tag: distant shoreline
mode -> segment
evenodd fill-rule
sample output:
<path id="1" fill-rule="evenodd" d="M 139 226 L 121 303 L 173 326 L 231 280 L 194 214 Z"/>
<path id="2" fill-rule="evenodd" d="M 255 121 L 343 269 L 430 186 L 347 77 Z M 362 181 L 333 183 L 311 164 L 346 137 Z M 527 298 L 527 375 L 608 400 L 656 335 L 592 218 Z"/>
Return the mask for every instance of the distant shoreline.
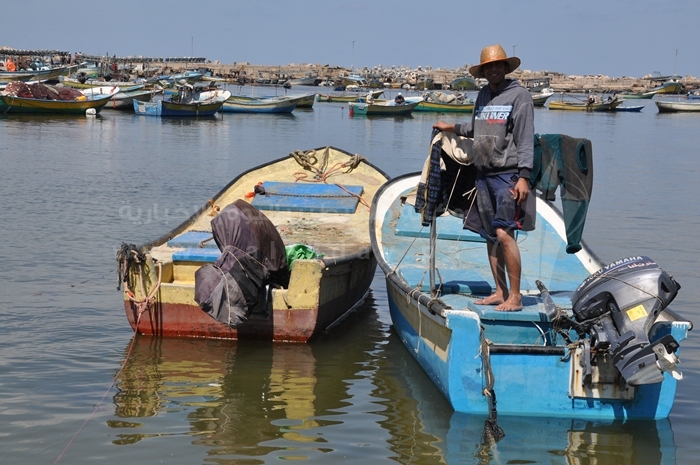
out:
<path id="1" fill-rule="evenodd" d="M 32 51 L 12 49 L 8 47 L 0 47 L 0 56 L 41 56 L 68 61 L 73 59 L 79 62 L 85 60 L 107 63 L 115 62 L 121 65 L 159 68 L 162 74 L 175 73 L 196 69 L 209 69 L 213 75 L 224 79 L 229 83 L 255 84 L 261 79 L 296 79 L 311 75 L 325 81 L 336 81 L 351 74 L 361 74 L 365 76 L 378 78 L 384 87 L 397 88 L 401 87 L 406 83 L 413 85 L 430 82 L 433 89 L 449 89 L 454 78 L 468 76 L 468 66 L 454 69 L 396 67 L 398 66 L 365 68 L 355 70 L 337 66 L 314 64 L 260 65 L 247 62 L 237 62 L 226 64 L 204 58 L 186 58 L 114 57 L 86 55 L 85 54 L 44 50 L 40 51 Z M 659 77 L 612 77 L 601 75 L 568 75 L 560 72 L 534 71 L 518 69 L 508 76 L 521 80 L 544 78 L 549 79 L 551 88 L 556 92 L 594 92 L 598 93 L 627 92 L 645 92 L 660 84 Z M 687 92 L 700 89 L 700 79 L 692 76 L 678 77 Z"/>
<path id="2" fill-rule="evenodd" d="M 307 75 L 316 75 L 323 80 L 336 80 L 351 74 L 364 74 L 373 72 L 398 73 L 398 68 L 393 67 L 378 69 L 353 70 L 336 66 L 304 64 L 278 65 L 258 65 L 247 63 L 226 64 L 206 62 L 198 65 L 204 68 L 210 69 L 214 75 L 233 80 L 242 79 L 253 85 L 257 77 L 274 77 L 301 78 Z M 591 91 L 600 93 L 625 92 L 643 92 L 658 85 L 658 81 L 648 78 L 595 76 L 591 75 L 581 76 L 552 72 L 531 71 L 518 69 L 508 77 L 519 79 L 549 78 L 554 92 L 586 92 Z M 466 70 L 462 68 L 449 70 L 445 69 L 406 69 L 401 70 L 405 75 L 414 74 L 416 82 L 431 80 L 437 89 L 446 89 L 455 78 L 466 75 Z M 700 88 L 700 79 L 689 76 L 679 78 L 688 92 Z M 169 63 L 167 67 L 175 71 L 180 71 L 193 68 L 193 63 Z M 401 87 L 392 84 L 388 87 Z"/>

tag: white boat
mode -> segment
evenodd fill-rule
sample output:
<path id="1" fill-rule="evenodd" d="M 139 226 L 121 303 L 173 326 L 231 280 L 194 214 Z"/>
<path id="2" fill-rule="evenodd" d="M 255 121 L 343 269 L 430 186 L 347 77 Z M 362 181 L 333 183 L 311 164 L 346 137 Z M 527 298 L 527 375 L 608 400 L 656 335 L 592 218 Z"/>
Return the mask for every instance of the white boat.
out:
<path id="1" fill-rule="evenodd" d="M 664 112 L 664 113 L 671 112 L 700 112 L 700 99 L 681 99 L 677 100 L 656 100 L 655 103 L 657 105 L 659 113 Z"/>
<path id="2" fill-rule="evenodd" d="M 319 77 L 317 74 L 306 73 L 305 77 L 291 79 L 288 81 L 290 85 L 294 86 L 297 85 L 314 86 Z"/>

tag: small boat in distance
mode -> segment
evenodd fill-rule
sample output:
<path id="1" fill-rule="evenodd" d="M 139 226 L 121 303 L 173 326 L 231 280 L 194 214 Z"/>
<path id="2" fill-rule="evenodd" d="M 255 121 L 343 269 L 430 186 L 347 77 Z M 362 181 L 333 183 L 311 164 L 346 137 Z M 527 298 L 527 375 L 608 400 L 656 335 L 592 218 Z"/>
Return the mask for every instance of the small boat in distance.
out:
<path id="1" fill-rule="evenodd" d="M 547 107 L 551 110 L 562 110 L 581 111 L 592 112 L 611 111 L 622 104 L 623 100 L 616 97 L 609 97 L 605 99 L 596 96 L 590 95 L 585 101 L 577 100 L 564 99 L 563 96 L 559 99 L 548 98 Z"/>
<path id="2" fill-rule="evenodd" d="M 547 101 L 554 94 L 553 89 L 549 88 L 543 90 L 539 92 L 534 92 L 536 93 L 531 92 L 530 94 L 533 100 L 533 105 L 537 107 L 543 107 Z"/>
<path id="3" fill-rule="evenodd" d="M 614 108 L 613 111 L 618 112 L 641 112 L 641 111 L 644 107 L 644 105 L 629 106 L 621 105 Z"/>
<path id="4" fill-rule="evenodd" d="M 359 92 L 343 92 L 345 93 L 329 94 L 318 94 L 316 98 L 317 102 L 344 102 L 342 103 L 358 102 L 361 100 L 365 99 L 367 95 L 360 94 Z M 370 92 L 373 99 L 378 99 L 384 92 L 384 90 L 372 90 Z"/>
<path id="5" fill-rule="evenodd" d="M 368 116 L 409 116 L 419 104 L 419 101 L 409 102 L 408 101 L 402 104 L 397 104 L 393 101 L 383 101 L 372 103 L 362 102 L 352 102 L 348 103 L 351 116 L 359 115 Z"/>
<path id="6" fill-rule="evenodd" d="M 124 110 L 133 111 L 134 106 L 133 103 L 134 100 L 145 102 L 151 101 L 155 95 L 162 91 L 155 90 L 144 89 L 144 85 L 136 85 L 128 88 L 119 87 L 120 91 L 113 95 L 111 97 L 104 109 Z M 90 87 L 81 89 L 81 92 L 86 95 L 99 94 L 101 87 Z"/>
<path id="7" fill-rule="evenodd" d="M 684 97 L 676 100 L 665 99 L 667 98 L 655 100 L 655 103 L 658 109 L 659 113 L 689 112 L 700 112 L 700 99 L 688 99 Z"/>
<path id="8" fill-rule="evenodd" d="M 239 113 L 263 113 L 274 114 L 291 113 L 296 108 L 298 103 L 303 97 L 293 98 L 284 96 L 274 97 L 230 96 L 224 103 L 221 109 L 222 112 Z"/>
<path id="9" fill-rule="evenodd" d="M 122 253 L 120 271 L 124 286 L 123 300 L 128 321 L 136 332 L 147 335 L 233 339 L 252 339 L 281 342 L 306 342 L 330 329 L 365 299 L 376 271 L 376 261 L 370 244 L 368 224 L 370 203 L 379 188 L 389 177 L 358 154 L 354 155 L 333 147 L 325 147 L 304 152 L 296 151 L 283 158 L 262 164 L 239 175 L 189 218 L 166 234 L 140 247 L 130 246 Z M 232 286 L 244 289 L 246 302 L 226 300 L 241 292 L 227 286 L 231 293 L 206 305 L 197 293 L 207 282 L 199 279 L 210 271 L 221 277 L 211 266 L 218 263 Z M 256 276 L 262 269 L 254 264 L 265 263 L 272 282 L 237 280 L 219 262 L 242 250 L 247 253 L 235 256 L 240 263 L 249 263 L 253 268 L 245 276 Z M 249 240 L 249 244 L 223 243 L 237 238 Z M 286 253 L 284 263 L 270 259 Z M 217 314 L 211 307 L 216 303 L 223 303 Z M 138 263 L 128 261 L 134 255 L 141 257 Z M 226 224 L 238 229 L 227 234 Z M 247 246 L 254 243 L 258 244 L 254 251 Z"/>
<path id="10" fill-rule="evenodd" d="M 474 78 L 469 76 L 463 76 L 455 78 L 451 82 L 450 87 L 452 90 L 465 91 L 471 91 L 478 90 L 479 86 Z"/>
<path id="11" fill-rule="evenodd" d="M 177 87 L 177 91 L 166 91 L 161 99 L 153 101 L 145 101 L 133 100 L 133 105 L 136 115 L 155 116 L 172 116 L 183 117 L 212 116 L 221 109 L 224 103 L 231 95 L 229 91 L 216 88 L 205 88 L 205 90 L 196 90 L 192 85 L 182 85 Z"/>
<path id="12" fill-rule="evenodd" d="M 406 98 L 406 102 L 417 101 L 419 102 L 414 111 L 430 112 L 453 113 L 469 113 L 473 112 L 474 106 L 474 100 L 469 98 L 462 94 L 455 94 L 436 91 L 429 91 L 424 93 L 422 97 L 410 97 Z"/>

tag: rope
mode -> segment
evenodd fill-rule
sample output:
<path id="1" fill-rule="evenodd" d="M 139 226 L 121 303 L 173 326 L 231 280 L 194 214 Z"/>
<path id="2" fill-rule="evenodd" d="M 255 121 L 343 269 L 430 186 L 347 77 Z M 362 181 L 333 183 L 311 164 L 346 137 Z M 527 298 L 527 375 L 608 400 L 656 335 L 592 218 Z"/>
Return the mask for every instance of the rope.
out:
<path id="1" fill-rule="evenodd" d="M 505 433 L 497 423 L 496 395 L 493 389 L 495 382 L 490 362 L 490 345 L 492 345 L 492 341 L 482 337 L 480 350 L 483 364 L 485 382 L 486 382 L 483 393 L 487 398 L 489 409 L 489 418 L 485 421 L 482 438 L 483 442 L 488 444 L 492 444 L 505 437 Z"/>
<path id="2" fill-rule="evenodd" d="M 91 413 L 85 420 L 52 464 L 55 465 L 59 462 L 65 453 L 95 414 L 102 406 L 106 397 L 113 387 L 129 361 L 138 335 L 138 329 L 142 314 L 151 307 L 155 301 L 155 295 L 161 285 L 162 273 L 162 263 L 156 262 L 158 269 L 158 279 L 156 284 L 148 294 L 147 296 L 144 291 L 143 281 L 141 277 L 142 273 L 142 266 L 146 258 L 145 254 L 137 249 L 135 245 L 123 243 L 117 254 L 118 271 L 119 279 L 118 289 L 119 291 L 121 282 L 124 282 L 124 291 L 131 302 L 134 302 L 138 310 L 135 318 L 134 335 L 130 344 L 124 361 L 100 400 L 96 405 Z M 137 300 L 129 289 L 128 277 L 129 267 L 133 264 L 138 264 L 139 268 L 139 285 L 145 297 L 141 300 Z"/>
<path id="3" fill-rule="evenodd" d="M 316 150 L 310 150 L 306 152 L 299 150 L 289 153 L 304 170 L 314 173 L 313 178 L 309 179 L 309 173 L 299 172 L 294 173 L 295 182 L 319 182 L 328 183 L 328 179 L 333 176 L 352 172 L 362 162 L 367 160 L 358 154 L 353 155 L 347 162 L 339 162 L 328 169 L 330 147 L 326 147 L 323 151 L 320 161 Z M 338 183 L 333 183 L 351 196 L 356 198 L 364 205 L 370 209 L 369 203 L 360 195 L 355 194 L 347 189 L 342 185 Z"/>

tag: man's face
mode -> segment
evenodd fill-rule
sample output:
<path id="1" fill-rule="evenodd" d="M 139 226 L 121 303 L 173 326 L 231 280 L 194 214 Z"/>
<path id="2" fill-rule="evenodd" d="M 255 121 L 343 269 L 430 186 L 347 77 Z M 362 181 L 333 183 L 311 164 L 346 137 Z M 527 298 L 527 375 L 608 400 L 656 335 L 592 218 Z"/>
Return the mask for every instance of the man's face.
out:
<path id="1" fill-rule="evenodd" d="M 504 81 L 507 67 L 507 63 L 503 61 L 497 61 L 483 65 L 483 69 L 484 75 L 487 80 L 490 84 L 494 86 L 498 86 Z"/>

